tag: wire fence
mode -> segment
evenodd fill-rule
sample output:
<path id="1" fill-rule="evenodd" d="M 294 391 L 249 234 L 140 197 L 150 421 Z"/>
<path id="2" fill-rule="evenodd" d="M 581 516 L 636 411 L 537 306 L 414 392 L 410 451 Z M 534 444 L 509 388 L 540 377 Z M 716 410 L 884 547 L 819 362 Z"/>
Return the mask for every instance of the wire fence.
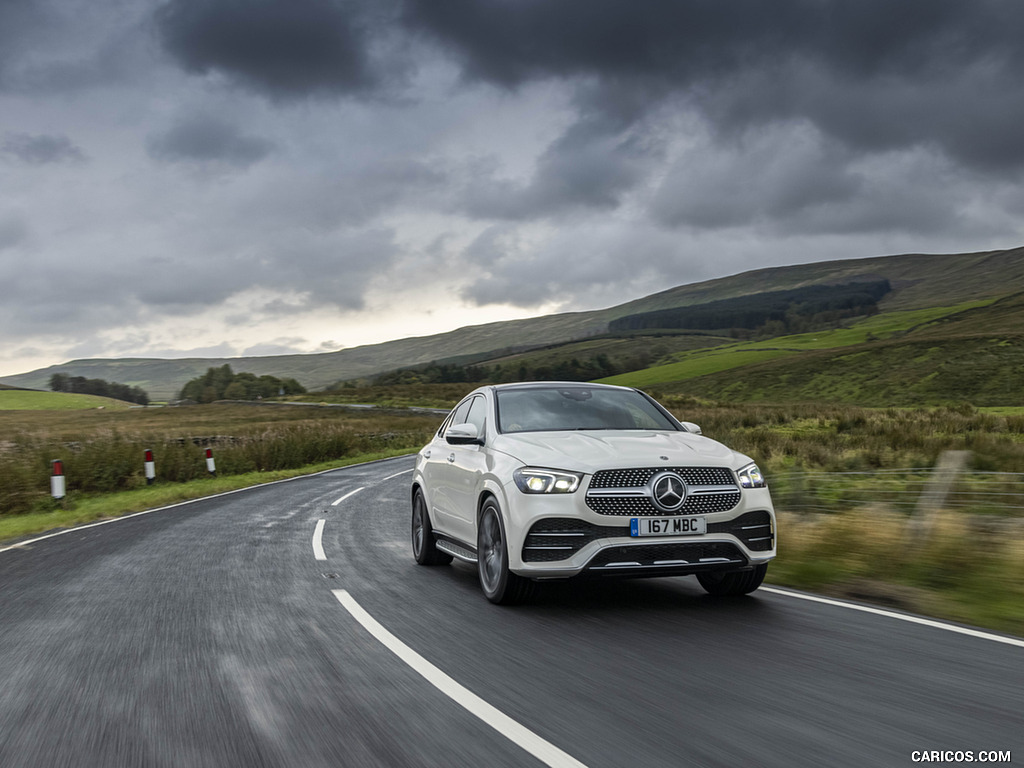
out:
<path id="1" fill-rule="evenodd" d="M 935 470 L 928 468 L 901 468 L 870 471 L 831 472 L 815 471 L 795 471 L 774 474 L 769 477 L 774 502 L 777 509 L 797 513 L 834 513 L 866 506 L 884 506 L 911 516 L 934 484 Z M 994 472 L 966 470 L 957 473 L 944 497 L 936 503 L 941 509 L 975 515 L 991 515 L 1007 517 L 1024 517 L 1024 473 Z"/>

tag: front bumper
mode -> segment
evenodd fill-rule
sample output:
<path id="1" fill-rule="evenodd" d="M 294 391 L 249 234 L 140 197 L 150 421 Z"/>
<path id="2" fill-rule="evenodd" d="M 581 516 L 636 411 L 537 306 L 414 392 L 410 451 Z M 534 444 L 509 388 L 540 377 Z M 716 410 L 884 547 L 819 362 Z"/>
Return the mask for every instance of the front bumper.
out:
<path id="1" fill-rule="evenodd" d="M 512 488 L 509 494 L 509 548 L 510 570 L 521 576 L 537 579 L 563 579 L 582 575 L 657 576 L 680 575 L 717 570 L 741 570 L 769 562 L 776 554 L 776 520 L 768 489 L 745 489 L 735 507 L 725 511 L 698 515 L 707 521 L 707 532 L 702 535 L 630 537 L 630 518 L 625 516 L 597 514 L 585 504 L 583 494 L 570 494 L 560 497 L 525 496 Z"/>

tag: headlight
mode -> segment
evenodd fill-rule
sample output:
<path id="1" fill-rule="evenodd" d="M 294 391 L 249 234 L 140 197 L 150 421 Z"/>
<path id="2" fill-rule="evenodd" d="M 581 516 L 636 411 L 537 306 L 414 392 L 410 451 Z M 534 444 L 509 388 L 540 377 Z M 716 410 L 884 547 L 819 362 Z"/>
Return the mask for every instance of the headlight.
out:
<path id="1" fill-rule="evenodd" d="M 529 494 L 571 493 L 577 490 L 582 479 L 582 474 L 556 470 L 528 467 L 523 467 L 513 471 L 513 478 L 520 491 Z"/>
<path id="2" fill-rule="evenodd" d="M 766 487 L 767 483 L 764 477 L 756 464 L 750 464 L 737 472 L 741 488 L 746 489 Z"/>

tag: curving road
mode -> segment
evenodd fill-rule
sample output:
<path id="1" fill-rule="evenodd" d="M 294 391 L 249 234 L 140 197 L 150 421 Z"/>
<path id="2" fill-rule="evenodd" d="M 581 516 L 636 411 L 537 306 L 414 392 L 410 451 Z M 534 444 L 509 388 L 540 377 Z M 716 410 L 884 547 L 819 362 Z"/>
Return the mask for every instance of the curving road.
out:
<path id="1" fill-rule="evenodd" d="M 472 568 L 415 566 L 408 551 L 408 486 L 413 459 L 404 457 L 268 485 L 85 528 L 0 551 L 0 766 L 488 766 L 906 766 L 916 750 L 1005 750 L 1024 762 L 1024 642 L 980 633 L 972 635 L 765 589 L 737 602 L 711 599 L 690 578 L 548 585 L 533 605 L 511 609 L 492 606 L 480 595 Z"/>

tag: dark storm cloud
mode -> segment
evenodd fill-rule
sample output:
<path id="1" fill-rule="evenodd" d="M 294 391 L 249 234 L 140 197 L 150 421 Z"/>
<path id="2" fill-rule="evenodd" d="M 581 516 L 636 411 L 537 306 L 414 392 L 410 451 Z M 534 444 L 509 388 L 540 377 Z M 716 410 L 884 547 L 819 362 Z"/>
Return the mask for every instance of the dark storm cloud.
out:
<path id="1" fill-rule="evenodd" d="M 4 155 L 30 165 L 40 165 L 64 162 L 83 162 L 86 158 L 84 152 L 73 143 L 68 137 L 63 135 L 7 133 L 0 143 L 0 155 Z"/>
<path id="2" fill-rule="evenodd" d="M 779 120 L 807 119 L 856 150 L 873 151 L 921 145 L 936 146 L 960 163 L 988 169 L 1024 165 L 1024 53 L 1024 5 L 1010 1 L 914 0 L 863 0 L 853 3 L 836 0 L 734 0 L 727 2 L 580 0 L 451 0 L 407 0 L 405 25 L 436 41 L 461 64 L 464 77 L 512 88 L 532 80 L 559 78 L 589 82 L 588 103 L 602 105 L 607 112 L 638 113 L 670 94 L 682 94 L 702 108 L 718 130 L 727 134 Z"/>
<path id="3" fill-rule="evenodd" d="M 203 164 L 220 163 L 241 168 L 247 167 L 263 159 L 273 152 L 275 146 L 273 142 L 260 137 L 245 134 L 238 128 L 217 118 L 205 116 L 194 116 L 181 121 L 165 132 L 151 137 L 146 144 L 151 157 L 170 162 L 184 161 Z"/>
<path id="4" fill-rule="evenodd" d="M 364 93 L 382 85 L 394 67 L 380 63 L 375 53 L 375 33 L 386 4 L 340 0 L 172 0 L 157 10 L 156 23 L 161 43 L 185 70 L 196 73 L 218 73 L 252 90 L 282 100 L 308 96 Z"/>
<path id="5" fill-rule="evenodd" d="M 31 47 L 35 34 L 46 26 L 47 16 L 35 0 L 1 0 L 0 5 L 0 84 L 5 80 L 10 66 L 25 49 Z"/>
<path id="6" fill-rule="evenodd" d="M 593 130 L 586 121 L 580 121 L 557 140 L 537 159 L 537 169 L 528 183 L 518 184 L 496 177 L 493 169 L 487 167 L 474 169 L 459 204 L 472 217 L 522 220 L 558 216 L 576 209 L 613 210 L 620 205 L 622 196 L 636 185 L 644 175 L 648 153 L 631 141 L 629 135 L 621 136 Z"/>
<path id="7" fill-rule="evenodd" d="M 538 158 L 531 179 L 511 180 L 479 164 L 469 175 L 455 204 L 471 217 L 524 220 L 583 209 L 616 210 L 625 195 L 651 175 L 650 161 L 671 137 L 648 129 L 643 122 L 666 103 L 697 109 L 718 141 L 728 144 L 767 126 L 808 124 L 856 155 L 922 147 L 939 151 L 959 165 L 989 173 L 1014 174 L 1024 163 L 1024 46 L 1024 6 L 1007 0 L 859 0 L 732 0 L 728 2 L 648 0 L 626 3 L 616 0 L 395 0 L 381 3 L 365 0 L 170 0 L 156 12 L 156 27 L 165 50 L 188 72 L 216 74 L 276 100 L 329 95 L 362 97 L 387 92 L 418 42 L 432 46 L 458 64 L 463 80 L 489 83 L 513 90 L 535 81 L 561 80 L 573 88 L 577 121 Z M 830 183 L 853 189 L 840 169 Z"/>
<path id="8" fill-rule="evenodd" d="M 791 233 L 843 233 L 895 231 L 929 234 L 961 226 L 956 213 L 967 197 L 968 181 L 955 182 L 923 152 L 867 158 L 854 153 L 834 139 L 827 139 L 810 125 L 785 125 L 754 132 L 727 146 L 715 145 L 710 139 L 696 144 L 669 168 L 650 205 L 652 218 L 667 226 L 687 225 L 712 230 L 773 223 Z"/>

